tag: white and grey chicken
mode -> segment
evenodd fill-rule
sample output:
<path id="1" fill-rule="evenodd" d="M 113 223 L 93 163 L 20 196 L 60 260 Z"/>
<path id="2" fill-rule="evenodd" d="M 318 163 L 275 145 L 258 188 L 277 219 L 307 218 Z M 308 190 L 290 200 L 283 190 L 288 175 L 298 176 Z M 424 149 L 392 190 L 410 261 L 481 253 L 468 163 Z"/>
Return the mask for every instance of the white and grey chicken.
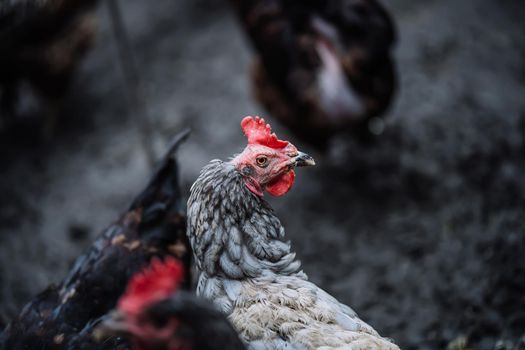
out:
<path id="1" fill-rule="evenodd" d="M 369 325 L 360 319 L 354 311 L 309 281 L 285 237 L 285 231 L 269 204 L 262 198 L 264 191 L 276 196 L 284 195 L 293 185 L 295 177 L 294 167 L 315 165 L 314 160 L 309 156 L 299 151 L 291 143 L 277 139 L 263 119 L 247 117 L 240 123 L 249 143 L 243 152 L 228 161 L 213 160 L 205 167 L 192 187 L 188 205 L 188 233 L 200 274 L 197 289 L 198 294 L 211 300 L 225 313 L 250 349 L 313 349 L 394 350 L 399 348 L 388 339 L 382 337 Z"/>

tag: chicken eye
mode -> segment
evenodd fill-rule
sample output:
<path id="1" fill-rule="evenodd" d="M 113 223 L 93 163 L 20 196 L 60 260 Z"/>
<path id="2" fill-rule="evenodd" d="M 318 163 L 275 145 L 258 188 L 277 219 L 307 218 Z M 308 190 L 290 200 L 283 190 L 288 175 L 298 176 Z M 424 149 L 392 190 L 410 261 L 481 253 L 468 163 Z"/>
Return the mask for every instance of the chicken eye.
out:
<path id="1" fill-rule="evenodd" d="M 268 158 L 265 156 L 260 156 L 256 158 L 256 164 L 260 167 L 266 167 L 268 162 Z"/>

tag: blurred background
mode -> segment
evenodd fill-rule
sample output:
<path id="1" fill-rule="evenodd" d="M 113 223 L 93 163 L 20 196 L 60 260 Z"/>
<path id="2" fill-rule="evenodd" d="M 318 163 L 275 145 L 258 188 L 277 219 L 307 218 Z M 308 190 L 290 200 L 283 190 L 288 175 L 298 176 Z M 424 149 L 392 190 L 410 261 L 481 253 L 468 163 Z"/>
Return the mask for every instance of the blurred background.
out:
<path id="1" fill-rule="evenodd" d="M 121 1 L 117 13 L 109 1 L 86 1 L 81 10 L 75 9 L 63 16 L 73 16 L 59 43 L 26 33 L 20 23 L 33 14 L 23 6 L 31 1 L 1 1 L 0 42 L 1 113 L 0 118 L 0 321 L 5 325 L 31 297 L 51 283 L 60 282 L 73 262 L 144 186 L 153 169 L 150 161 L 160 157 L 174 133 L 189 126 L 193 134 L 178 152 L 185 194 L 207 161 L 232 156 L 246 145 L 238 123 L 246 115 L 264 115 L 278 135 L 314 156 L 318 166 L 298 172 L 296 187 L 285 197 L 269 200 L 281 219 L 310 279 L 351 307 L 382 334 L 393 338 L 403 349 L 518 349 L 525 346 L 525 71 L 525 3 L 520 0 L 385 0 L 381 6 L 366 0 L 349 15 L 339 11 L 346 1 L 330 0 L 325 17 L 296 37 L 282 40 L 259 24 L 275 19 L 277 31 L 287 26 L 271 6 L 250 10 L 248 1 L 198 0 Z M 289 7 L 296 35 L 315 0 Z M 59 25 L 56 19 L 31 22 L 33 26 Z M 346 32 L 344 20 L 351 22 Z"/>

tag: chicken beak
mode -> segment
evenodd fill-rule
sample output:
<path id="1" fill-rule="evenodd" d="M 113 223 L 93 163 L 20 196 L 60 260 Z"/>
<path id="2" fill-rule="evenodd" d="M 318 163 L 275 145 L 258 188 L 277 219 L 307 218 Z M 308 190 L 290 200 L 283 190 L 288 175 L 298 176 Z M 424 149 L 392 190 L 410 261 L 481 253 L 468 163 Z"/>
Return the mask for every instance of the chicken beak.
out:
<path id="1" fill-rule="evenodd" d="M 294 159 L 294 165 L 297 167 L 311 166 L 315 165 L 315 162 L 313 158 L 307 154 L 302 152 L 298 152 L 298 154 Z"/>
<path id="2" fill-rule="evenodd" d="M 124 314 L 118 311 L 113 311 L 110 315 L 110 317 L 101 322 L 93 331 L 93 337 L 98 343 L 112 336 L 121 335 L 127 334 L 128 332 L 126 317 Z"/>

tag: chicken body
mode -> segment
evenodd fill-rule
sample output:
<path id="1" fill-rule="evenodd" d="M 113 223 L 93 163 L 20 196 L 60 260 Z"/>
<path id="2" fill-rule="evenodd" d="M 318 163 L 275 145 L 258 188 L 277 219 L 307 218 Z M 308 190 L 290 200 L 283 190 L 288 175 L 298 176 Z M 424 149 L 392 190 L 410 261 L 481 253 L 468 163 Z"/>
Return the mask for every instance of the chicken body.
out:
<path id="1" fill-rule="evenodd" d="M 95 7 L 99 0 L 0 0 L 0 114 L 7 116 L 23 114 L 27 108 L 23 103 L 22 95 L 29 95 L 39 103 L 41 99 L 43 109 L 49 114 L 49 123 L 54 123 L 62 99 L 68 90 L 75 71 L 81 61 L 94 42 L 96 28 Z"/>
<path id="2" fill-rule="evenodd" d="M 285 241 L 285 231 L 272 209 L 260 196 L 255 195 L 246 187 L 244 174 L 233 163 L 214 160 L 204 168 L 192 187 L 188 205 L 188 233 L 200 274 L 196 293 L 214 301 L 222 311 L 229 315 L 229 319 L 251 349 L 392 349 L 400 349 L 388 340 L 382 337 L 370 326 L 360 319 L 352 309 L 343 304 L 309 281 L 301 269 L 301 265 L 291 248 L 290 242 Z"/>
<path id="3" fill-rule="evenodd" d="M 367 131 L 370 118 L 380 116 L 388 107 L 396 87 L 396 76 L 391 52 L 395 37 L 395 28 L 387 11 L 375 0 L 307 0 L 303 1 L 283 0 L 230 0 L 257 54 L 252 70 L 252 88 L 257 99 L 268 111 L 306 141 L 318 146 L 324 146 L 331 136 L 343 130 L 353 131 L 360 135 Z"/>
<path id="4" fill-rule="evenodd" d="M 32 349 L 129 349 L 128 344 L 121 338 L 112 338 L 101 344 L 97 344 L 91 337 L 93 329 L 106 314 L 112 309 L 123 292 L 130 276 L 149 262 L 152 256 L 174 255 L 183 261 L 187 267 L 190 263 L 189 244 L 185 235 L 186 221 L 178 181 L 178 167 L 174 153 L 185 135 L 181 133 L 155 173 L 148 186 L 136 198 L 127 211 L 113 224 L 100 234 L 86 253 L 77 259 L 72 269 L 59 286 L 52 286 L 29 302 L 18 316 L 10 322 L 0 336 L 0 350 Z"/>

